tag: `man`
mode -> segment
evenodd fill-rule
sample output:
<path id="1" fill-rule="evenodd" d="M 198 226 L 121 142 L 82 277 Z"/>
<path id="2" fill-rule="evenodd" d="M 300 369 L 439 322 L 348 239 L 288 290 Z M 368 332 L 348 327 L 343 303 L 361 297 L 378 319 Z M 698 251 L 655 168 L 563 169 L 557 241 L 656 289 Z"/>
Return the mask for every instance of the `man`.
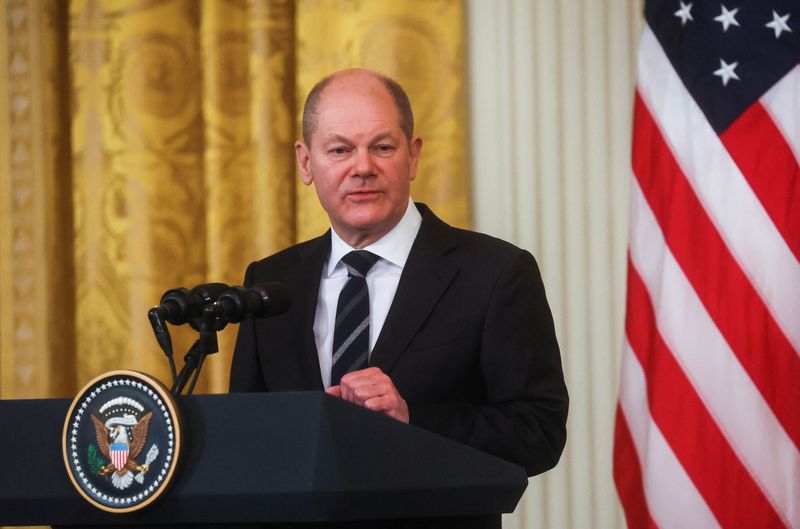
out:
<path id="1" fill-rule="evenodd" d="M 338 72 L 321 81 L 309 95 L 304 109 L 303 139 L 294 145 L 303 183 L 314 186 L 321 204 L 328 214 L 332 229 L 320 237 L 297 245 L 249 266 L 244 284 L 283 280 L 293 293 L 293 305 L 286 314 L 263 320 L 247 320 L 241 324 L 231 371 L 231 391 L 322 390 L 356 404 L 421 427 L 522 465 L 531 476 L 555 466 L 565 445 L 568 400 L 551 316 L 536 262 L 528 252 L 489 236 L 452 228 L 437 218 L 427 207 L 410 201 L 410 182 L 415 179 L 423 141 L 413 135 L 413 117 L 408 99 L 399 84 L 372 71 L 357 69 Z M 364 299 L 368 297 L 368 316 L 342 331 Z M 350 352 L 351 345 L 361 342 L 357 352 Z"/>

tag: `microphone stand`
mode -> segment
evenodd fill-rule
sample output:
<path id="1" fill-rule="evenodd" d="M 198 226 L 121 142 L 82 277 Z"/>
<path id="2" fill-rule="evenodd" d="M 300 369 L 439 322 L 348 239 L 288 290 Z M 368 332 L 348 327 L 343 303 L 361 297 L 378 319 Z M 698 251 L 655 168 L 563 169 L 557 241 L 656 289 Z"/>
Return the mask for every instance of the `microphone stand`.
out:
<path id="1" fill-rule="evenodd" d="M 184 365 L 177 377 L 171 389 L 171 393 L 175 396 L 180 395 L 191 376 L 192 382 L 186 395 L 192 393 L 207 355 L 215 353 L 219 350 L 218 345 L 217 332 L 225 327 L 226 323 L 218 319 L 211 304 L 204 307 L 199 327 L 199 337 L 191 347 L 184 358 Z"/>

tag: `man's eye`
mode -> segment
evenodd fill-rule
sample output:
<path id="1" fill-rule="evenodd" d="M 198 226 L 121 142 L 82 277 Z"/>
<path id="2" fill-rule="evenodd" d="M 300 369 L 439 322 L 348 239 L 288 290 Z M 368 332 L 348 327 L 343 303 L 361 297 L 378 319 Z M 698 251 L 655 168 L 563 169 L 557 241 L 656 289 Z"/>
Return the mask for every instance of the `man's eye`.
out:
<path id="1" fill-rule="evenodd" d="M 382 145 L 379 145 L 375 147 L 376 150 L 381 153 L 389 153 L 394 151 L 395 150 L 394 146 L 390 145 L 384 145 L 386 144 Z"/>
<path id="2" fill-rule="evenodd" d="M 331 154 L 338 155 L 342 155 L 346 153 L 347 153 L 347 149 L 344 147 L 336 147 L 329 150 L 330 155 Z"/>

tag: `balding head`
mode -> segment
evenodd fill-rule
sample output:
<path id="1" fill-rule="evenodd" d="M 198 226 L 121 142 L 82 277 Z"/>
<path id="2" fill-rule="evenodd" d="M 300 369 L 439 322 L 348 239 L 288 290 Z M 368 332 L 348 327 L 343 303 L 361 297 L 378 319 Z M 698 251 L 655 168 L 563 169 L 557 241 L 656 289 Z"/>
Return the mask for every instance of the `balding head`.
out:
<path id="1" fill-rule="evenodd" d="M 393 79 L 378 72 L 366 69 L 346 69 L 331 74 L 319 81 L 308 94 L 303 110 L 302 125 L 303 140 L 310 148 L 312 136 L 317 129 L 318 108 L 326 90 L 331 84 L 360 84 L 378 81 L 380 86 L 391 95 L 398 113 L 399 125 L 408 142 L 412 141 L 414 129 L 414 118 L 410 102 L 407 95 L 401 86 Z"/>

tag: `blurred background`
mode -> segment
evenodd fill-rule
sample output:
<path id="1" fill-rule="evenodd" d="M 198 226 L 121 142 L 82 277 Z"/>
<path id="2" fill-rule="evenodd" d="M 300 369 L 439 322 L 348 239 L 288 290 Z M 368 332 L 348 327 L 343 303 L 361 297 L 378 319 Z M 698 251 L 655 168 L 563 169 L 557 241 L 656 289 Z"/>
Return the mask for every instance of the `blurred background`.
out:
<path id="1" fill-rule="evenodd" d="M 623 332 L 631 116 L 635 51 L 642 22 L 641 1 L 615 0 L 271 0 L 3 0 L 0 4 L 0 398 L 70 397 L 98 373 L 119 368 L 142 370 L 169 381 L 167 363 L 154 341 L 146 314 L 166 289 L 214 281 L 240 284 L 247 263 L 322 232 L 329 224 L 312 191 L 297 179 L 292 144 L 299 135 L 299 116 L 306 93 L 321 76 L 352 65 L 376 69 L 398 79 L 409 92 L 425 150 L 411 196 L 430 205 L 446 221 L 504 238 L 532 251 L 540 264 L 556 322 L 571 400 L 568 444 L 558 468 L 533 480 L 516 512 L 503 520 L 506 528 L 612 528 L 624 526 L 611 474 L 613 428 Z M 225 392 L 236 328 L 221 332 L 220 352 L 206 361 L 200 392 Z M 182 355 L 194 339 L 187 329 L 173 329 L 176 355 Z"/>

